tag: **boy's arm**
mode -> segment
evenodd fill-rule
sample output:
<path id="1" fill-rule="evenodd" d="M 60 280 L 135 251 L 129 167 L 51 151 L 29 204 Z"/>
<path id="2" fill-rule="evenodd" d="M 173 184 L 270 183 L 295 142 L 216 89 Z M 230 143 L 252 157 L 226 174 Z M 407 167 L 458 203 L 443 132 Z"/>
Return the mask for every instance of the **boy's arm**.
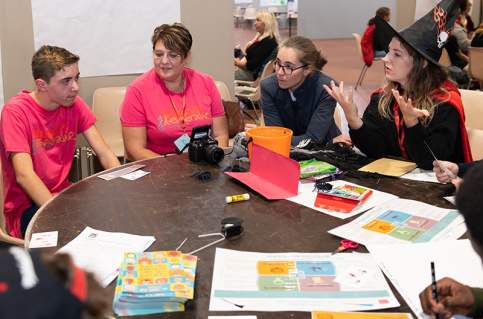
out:
<path id="1" fill-rule="evenodd" d="M 52 197 L 52 195 L 46 186 L 38 176 L 34 170 L 31 156 L 27 153 L 21 152 L 15 152 L 11 154 L 12 162 L 17 183 L 27 194 L 32 201 L 39 207 L 40 207 L 47 201 Z"/>
<path id="2" fill-rule="evenodd" d="M 104 169 L 107 169 L 119 166 L 121 165 L 118 159 L 115 155 L 109 148 L 105 142 L 101 135 L 95 126 L 96 125 L 92 125 L 91 127 L 82 133 L 91 147 L 94 151 Z"/>

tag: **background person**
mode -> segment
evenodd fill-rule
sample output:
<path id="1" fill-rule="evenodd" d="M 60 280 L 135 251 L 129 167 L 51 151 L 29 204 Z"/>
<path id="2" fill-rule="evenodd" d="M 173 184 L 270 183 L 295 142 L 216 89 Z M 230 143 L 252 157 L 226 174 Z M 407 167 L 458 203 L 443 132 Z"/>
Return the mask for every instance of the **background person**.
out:
<path id="1" fill-rule="evenodd" d="M 269 61 L 270 55 L 275 48 L 277 47 L 280 36 L 279 37 L 278 23 L 275 16 L 272 12 L 260 11 L 257 16 L 254 24 L 256 29 L 257 33 L 253 40 L 248 43 L 246 47 L 246 53 L 244 54 L 244 58 L 236 57 L 234 59 L 234 64 L 238 67 L 235 73 L 235 80 L 254 81 L 259 75 L 265 64 Z"/>
<path id="2" fill-rule="evenodd" d="M 261 81 L 261 101 L 264 120 L 266 126 L 278 126 L 291 129 L 293 133 L 291 144 L 295 146 L 304 140 L 309 139 L 321 145 L 331 144 L 334 138 L 342 135 L 334 120 L 334 113 L 336 102 L 321 85 L 328 84 L 333 79 L 321 71 L 327 60 L 309 38 L 298 36 L 294 36 L 281 44 L 276 58 L 273 63 L 275 72 Z M 345 136 L 336 141 L 351 144 L 349 137 Z"/>
<path id="3" fill-rule="evenodd" d="M 79 57 L 60 47 L 44 45 L 32 57 L 32 72 L 35 80 L 36 90 L 32 92 L 22 91 L 10 99 L 2 109 L 0 129 L 0 152 L 4 182 L 5 206 L 5 214 L 9 232 L 13 237 L 23 238 L 28 225 L 37 210 L 54 195 L 72 184 L 67 179 L 75 151 L 77 134 L 82 133 L 105 169 L 120 165 L 119 160 L 108 147 L 94 124 L 97 119 L 90 109 L 78 95 L 79 70 L 78 65 Z"/>
<path id="4" fill-rule="evenodd" d="M 473 21 L 470 15 L 470 12 L 472 8 L 472 4 L 471 0 L 461 0 L 462 2 L 460 5 L 462 16 L 460 19 L 460 21 L 465 28 L 467 32 L 468 37 L 470 40 L 473 36 L 474 30 L 476 29 Z"/>
<path id="5" fill-rule="evenodd" d="M 131 83 L 127 88 L 125 97 L 120 109 L 120 114 L 124 143 L 129 161 L 133 161 L 150 158 L 175 151 L 175 141 L 185 134 L 190 135 L 193 127 L 208 124 L 212 127 L 211 134 L 221 148 L 228 146 L 228 133 L 223 104 L 220 95 L 212 78 L 205 74 L 186 67 L 191 54 L 192 36 L 186 27 L 178 22 L 171 25 L 164 24 L 156 28 L 152 37 L 154 68 L 142 75 Z"/>
<path id="6" fill-rule="evenodd" d="M 364 61 L 368 68 L 371 66 L 375 57 L 385 57 L 387 48 L 384 48 L 380 42 L 378 32 L 375 27 L 375 19 L 373 16 L 368 22 L 368 26 L 365 31 L 362 37 L 361 41 L 361 45 L 363 56 Z M 387 7 L 381 7 L 377 9 L 376 14 L 382 17 L 385 21 L 390 22 L 391 18 L 391 10 Z"/>
<path id="7" fill-rule="evenodd" d="M 419 295 L 421 304 L 424 312 L 429 315 L 433 315 L 436 313 L 443 314 L 445 318 L 449 318 L 453 315 L 459 314 L 474 318 L 481 318 L 483 315 L 483 288 L 473 288 L 458 282 L 450 278 L 444 278 L 436 282 L 437 289 L 438 303 L 433 299 L 431 285 L 424 289 Z M 478 162 L 467 174 L 456 194 L 456 207 L 464 218 L 469 234 L 469 238 L 476 253 L 483 259 L 483 234 L 481 226 L 483 222 L 483 164 Z"/>
<path id="8" fill-rule="evenodd" d="M 381 16 L 376 16 L 376 23 L 381 32 L 383 43 L 389 43 L 389 52 L 383 59 L 385 66 L 385 80 L 383 88 L 374 93 L 362 119 L 358 116 L 358 109 L 353 100 L 351 87 L 348 95 L 344 92 L 343 81 L 339 88 L 332 82 L 332 90 L 325 86 L 328 91 L 340 104 L 344 110 L 350 129 L 350 136 L 356 147 L 369 157 L 376 158 L 388 155 L 408 158 L 424 169 L 432 169 L 433 157 L 424 142 L 428 144 L 438 159 L 456 162 L 468 162 L 472 160 L 466 129 L 464 123 L 464 111 L 459 91 L 449 79 L 447 71 L 437 63 L 442 53 L 442 47 L 438 42 L 438 29 L 432 10 L 412 25 L 398 33 Z M 437 6 L 448 15 L 443 30 L 450 30 L 456 18 L 459 3 L 455 0 L 443 0 Z M 420 29 L 433 30 L 422 33 Z"/>
<path id="9" fill-rule="evenodd" d="M 456 38 L 459 47 L 463 53 L 467 54 L 468 48 L 471 43 L 471 38 L 470 40 L 466 27 L 466 23 L 465 12 L 468 13 L 471 8 L 471 4 L 470 0 L 459 0 L 459 4 L 460 4 L 459 8 L 458 16 L 454 25 L 454 28 L 452 33 Z"/>

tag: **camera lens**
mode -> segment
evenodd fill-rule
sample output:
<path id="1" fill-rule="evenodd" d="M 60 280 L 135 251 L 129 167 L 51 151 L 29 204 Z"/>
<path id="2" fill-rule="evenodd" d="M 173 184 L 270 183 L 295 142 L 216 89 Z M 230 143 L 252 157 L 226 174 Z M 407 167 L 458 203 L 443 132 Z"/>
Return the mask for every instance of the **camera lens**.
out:
<path id="1" fill-rule="evenodd" d="M 219 147 L 214 143 L 212 144 L 205 145 L 204 151 L 205 153 L 204 159 L 208 162 L 212 164 L 216 164 L 220 162 L 224 157 L 224 153 L 223 149 Z"/>

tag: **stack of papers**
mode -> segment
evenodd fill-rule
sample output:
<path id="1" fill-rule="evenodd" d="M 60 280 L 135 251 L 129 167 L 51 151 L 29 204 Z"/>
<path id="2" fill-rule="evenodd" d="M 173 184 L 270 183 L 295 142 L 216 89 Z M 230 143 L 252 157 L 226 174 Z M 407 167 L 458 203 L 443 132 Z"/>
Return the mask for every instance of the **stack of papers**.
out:
<path id="1" fill-rule="evenodd" d="M 192 255 L 184 255 L 179 251 L 156 251 L 154 252 L 135 252 L 125 253 L 123 262 L 119 273 L 113 305 L 113 308 L 117 315 L 121 316 L 140 315 L 166 312 L 185 311 L 185 302 L 194 297 L 194 284 L 197 261 L 197 257 Z"/>
<path id="2" fill-rule="evenodd" d="M 66 253 L 72 256 L 74 264 L 83 269 L 92 273 L 103 287 L 109 285 L 116 277 L 125 252 L 134 251 L 145 251 L 156 239 L 152 236 L 141 236 L 122 233 L 113 233 L 101 231 L 86 227 L 83 232 L 72 241 L 59 250 L 58 253 Z"/>

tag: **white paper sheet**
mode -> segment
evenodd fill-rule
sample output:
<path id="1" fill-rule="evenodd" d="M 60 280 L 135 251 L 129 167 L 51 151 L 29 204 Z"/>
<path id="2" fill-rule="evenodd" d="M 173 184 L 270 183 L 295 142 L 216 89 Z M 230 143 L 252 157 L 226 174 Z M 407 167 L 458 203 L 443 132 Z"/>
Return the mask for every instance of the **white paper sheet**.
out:
<path id="1" fill-rule="evenodd" d="M 145 0 L 141 1 L 125 0 L 104 0 L 100 1 L 92 0 L 73 1 L 67 0 L 34 0 L 32 4 L 32 13 L 35 51 L 43 44 L 60 46 L 80 56 L 79 68 L 82 77 L 139 73 L 144 73 L 153 67 L 151 37 L 155 27 L 168 23 L 180 22 L 180 0 Z"/>
<path id="2" fill-rule="evenodd" d="M 416 201 L 404 199 L 395 199 L 376 207 L 365 213 L 350 223 L 340 226 L 329 231 L 330 233 L 340 237 L 349 239 L 365 245 L 381 243 L 388 244 L 398 244 L 413 243 L 456 239 L 463 235 L 466 230 L 466 226 L 462 217 L 457 210 L 445 209 Z"/>
<path id="3" fill-rule="evenodd" d="M 210 305 L 209 311 L 310 311 L 315 310 L 352 311 L 382 309 L 400 306 L 370 254 L 348 253 L 331 255 L 330 253 L 254 253 L 217 248 L 215 258 Z M 341 284 L 336 281 L 344 282 L 344 278 L 350 270 L 355 267 L 360 271 L 364 270 L 373 276 L 358 283 L 352 281 L 350 285 Z"/>
<path id="4" fill-rule="evenodd" d="M 436 177 L 436 173 L 434 171 L 430 170 L 425 170 L 420 168 L 416 168 L 401 176 L 400 177 L 400 178 L 427 182 L 439 183 L 439 182 Z"/>
<path id="5" fill-rule="evenodd" d="M 152 236 L 141 236 L 124 233 L 105 232 L 87 227 L 75 239 L 60 249 L 57 253 L 66 253 L 71 255 L 75 264 L 79 267 L 94 274 L 97 280 L 105 287 L 117 276 L 118 269 L 123 259 L 123 254 L 130 251 L 137 252 L 146 250 L 156 239 Z"/>
<path id="6" fill-rule="evenodd" d="M 445 241 L 415 244 L 409 245 L 395 245 L 371 244 L 366 246 L 381 268 L 411 308 L 418 318 L 431 318 L 423 314 L 419 299 L 419 293 L 429 285 L 431 284 L 431 275 L 430 262 L 435 261 L 435 271 L 437 280 L 442 279 L 444 277 L 450 277 L 460 282 L 473 287 L 483 287 L 483 271 L 481 258 L 474 251 L 469 240 L 459 240 L 455 241 Z"/>
<path id="7" fill-rule="evenodd" d="M 314 182 L 304 179 L 299 182 L 298 195 L 287 199 L 291 201 L 329 215 L 343 219 L 351 217 L 376 206 L 396 198 L 397 196 L 387 193 L 375 190 L 373 190 L 373 194 L 362 204 L 358 206 L 350 213 L 345 213 L 335 212 L 319 208 L 314 206 L 317 195 L 317 193 L 314 189 Z M 365 188 L 368 187 L 348 182 L 345 181 L 338 180 L 329 182 L 334 186 L 349 184 Z"/>

